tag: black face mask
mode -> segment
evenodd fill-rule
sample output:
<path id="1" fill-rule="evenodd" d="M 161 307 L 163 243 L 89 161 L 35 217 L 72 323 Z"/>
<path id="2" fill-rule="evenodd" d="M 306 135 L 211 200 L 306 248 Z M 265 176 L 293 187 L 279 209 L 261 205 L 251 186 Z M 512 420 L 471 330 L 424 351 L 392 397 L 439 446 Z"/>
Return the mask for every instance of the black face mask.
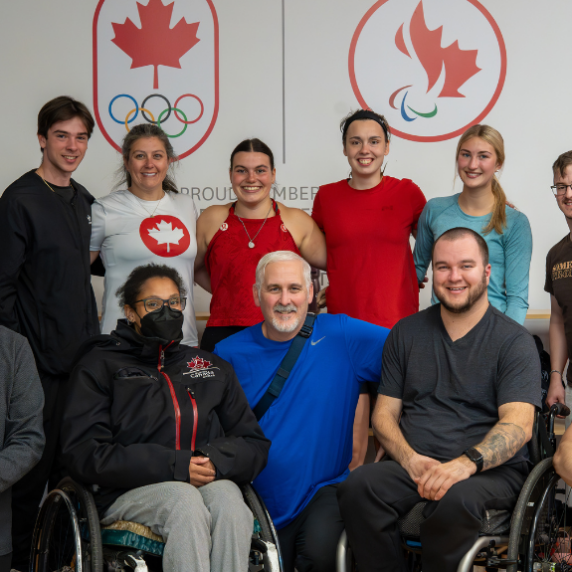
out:
<path id="1" fill-rule="evenodd" d="M 142 335 L 146 337 L 158 338 L 166 342 L 175 341 L 181 341 L 183 337 L 182 327 L 184 318 L 182 311 L 173 309 L 165 305 L 161 309 L 146 314 L 141 320 L 140 330 Z"/>

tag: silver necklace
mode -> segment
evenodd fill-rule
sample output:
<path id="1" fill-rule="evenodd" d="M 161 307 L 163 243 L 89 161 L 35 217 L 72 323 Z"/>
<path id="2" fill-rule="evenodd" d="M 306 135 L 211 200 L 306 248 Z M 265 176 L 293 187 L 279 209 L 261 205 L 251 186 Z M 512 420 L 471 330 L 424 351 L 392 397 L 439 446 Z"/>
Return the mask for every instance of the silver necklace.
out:
<path id="1" fill-rule="evenodd" d="M 137 198 L 139 203 L 144 210 L 149 214 L 149 218 L 153 218 L 155 213 L 164 197 L 165 197 L 166 193 L 167 192 L 163 191 L 163 196 L 159 200 L 152 213 L 151 214 L 143 204 L 143 199 L 139 199 L 139 197 L 135 197 Z"/>
<path id="2" fill-rule="evenodd" d="M 264 220 L 258 231 L 255 235 L 255 236 L 251 238 L 245 225 L 241 218 L 237 215 L 235 210 L 235 214 L 239 220 L 242 224 L 245 231 L 249 239 L 248 247 L 252 249 L 256 246 L 255 245 L 254 241 L 257 237 L 261 231 L 267 220 L 273 207 L 272 202 Z"/>

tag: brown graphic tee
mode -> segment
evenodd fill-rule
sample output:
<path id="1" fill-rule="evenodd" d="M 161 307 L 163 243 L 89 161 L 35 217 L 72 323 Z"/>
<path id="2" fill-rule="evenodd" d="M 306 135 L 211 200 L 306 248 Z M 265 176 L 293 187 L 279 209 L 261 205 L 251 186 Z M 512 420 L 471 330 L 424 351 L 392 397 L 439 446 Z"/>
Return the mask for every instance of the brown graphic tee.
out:
<path id="1" fill-rule="evenodd" d="M 572 356 L 572 244 L 569 233 L 563 239 L 551 248 L 547 256 L 546 263 L 546 272 L 545 291 L 549 293 L 555 297 L 561 309 L 564 320 L 564 325 L 569 357 Z M 572 367 L 569 367 L 567 374 L 568 383 L 572 385 Z"/>

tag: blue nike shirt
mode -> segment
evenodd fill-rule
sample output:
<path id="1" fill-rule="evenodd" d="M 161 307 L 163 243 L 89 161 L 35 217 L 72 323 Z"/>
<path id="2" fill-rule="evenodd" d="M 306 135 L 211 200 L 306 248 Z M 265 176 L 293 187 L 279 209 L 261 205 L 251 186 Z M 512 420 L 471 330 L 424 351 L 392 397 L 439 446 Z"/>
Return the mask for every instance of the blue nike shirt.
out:
<path id="1" fill-rule="evenodd" d="M 361 382 L 380 382 L 382 353 L 389 330 L 345 315 L 319 314 L 316 319 L 312 335 L 307 341 L 281 393 L 259 422 L 266 436 L 272 441 L 267 466 L 253 483 L 266 505 L 277 528 L 281 529 L 294 520 L 321 487 L 343 481 L 347 476 L 352 454 L 353 423 Z M 218 343 L 214 352 L 232 364 L 251 406 L 255 406 L 267 390 L 292 342 L 275 342 L 264 337 L 261 323 L 244 330 Z"/>

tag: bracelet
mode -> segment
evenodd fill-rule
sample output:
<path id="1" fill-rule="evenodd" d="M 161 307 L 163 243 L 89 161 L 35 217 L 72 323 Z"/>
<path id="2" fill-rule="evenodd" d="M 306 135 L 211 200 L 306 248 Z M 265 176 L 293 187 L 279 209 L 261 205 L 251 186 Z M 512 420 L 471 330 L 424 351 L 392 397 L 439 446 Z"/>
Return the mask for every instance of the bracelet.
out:
<path id="1" fill-rule="evenodd" d="M 549 376 L 553 373 L 558 373 L 561 377 L 562 379 L 563 375 L 562 377 L 562 372 L 561 372 L 558 370 L 551 370 L 549 374 Z"/>

